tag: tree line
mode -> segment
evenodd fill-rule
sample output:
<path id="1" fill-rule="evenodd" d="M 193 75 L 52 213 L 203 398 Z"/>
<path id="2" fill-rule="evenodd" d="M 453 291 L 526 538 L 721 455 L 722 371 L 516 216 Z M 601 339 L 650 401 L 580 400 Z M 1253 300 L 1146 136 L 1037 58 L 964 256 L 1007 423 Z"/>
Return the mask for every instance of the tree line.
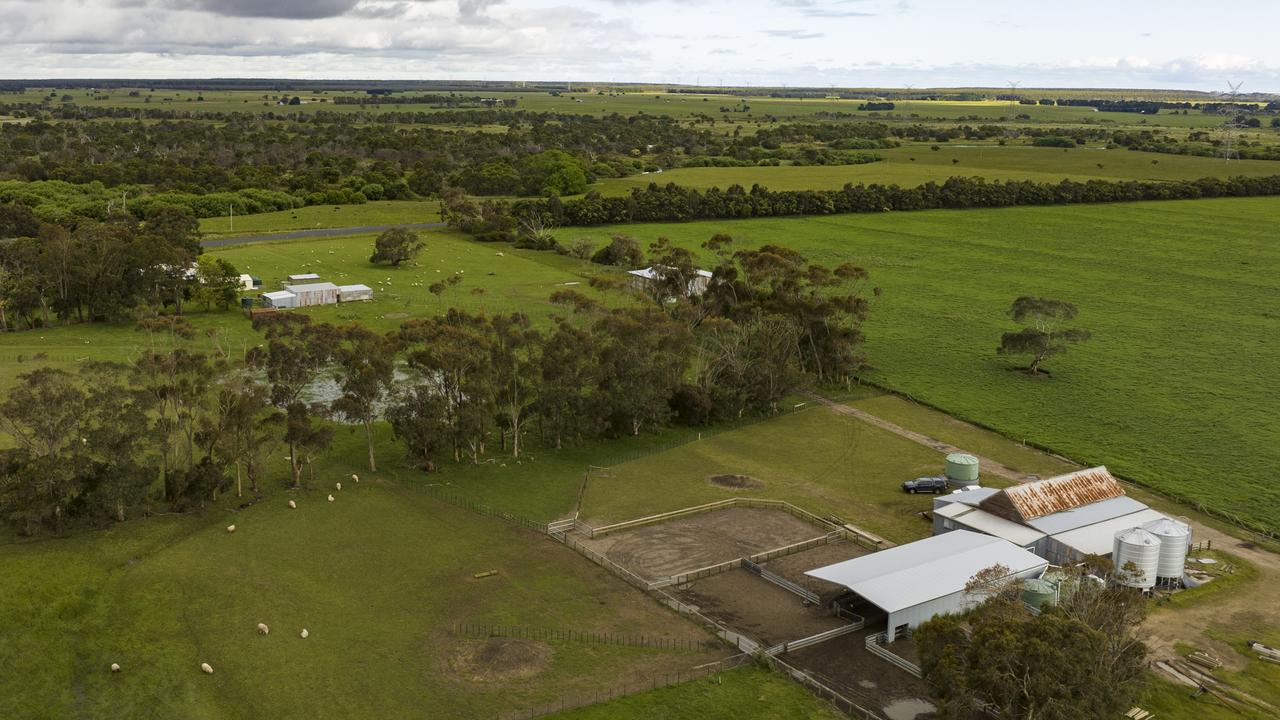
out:
<path id="1" fill-rule="evenodd" d="M 131 319 L 140 314 L 181 313 L 187 302 L 203 304 L 206 309 L 227 309 L 237 301 L 241 287 L 240 272 L 225 259 L 200 255 L 198 222 L 189 214 L 174 208 L 161 208 L 143 225 L 131 215 L 116 212 L 105 223 L 83 217 L 72 227 L 40 222 L 26 205 L 0 205 L 0 237 L 17 237 L 0 243 L 0 331 L 47 327 L 58 322 L 89 322 Z"/>
<path id="2" fill-rule="evenodd" d="M 232 490 L 258 492 L 274 470 L 268 459 L 283 447 L 294 488 L 309 483 L 314 462 L 328 450 L 340 420 L 364 432 L 369 469 L 376 469 L 374 424 L 385 419 L 413 467 L 432 472 L 447 463 L 477 463 L 502 454 L 519 459 L 529 447 L 560 448 L 600 437 L 636 436 L 678 423 L 694 425 L 777 412 L 781 399 L 805 383 L 847 383 L 864 365 L 861 327 L 868 310 L 865 270 L 849 263 L 828 268 L 782 246 L 738 249 L 729 236 L 717 235 L 703 245 L 714 261 L 710 279 L 699 273 L 693 252 L 660 239 L 645 254 L 632 237 L 614 236 L 608 256 L 623 265 L 650 262 L 655 272 L 643 283 L 597 278 L 593 295 L 562 288 L 550 297 L 556 311 L 546 324 L 536 324 L 522 312 L 490 316 L 453 309 L 440 316 L 410 319 L 393 332 L 381 333 L 358 324 L 332 325 L 299 313 L 263 313 L 252 319 L 263 341 L 238 359 L 218 342 L 214 351 L 192 351 L 193 329 L 180 317 L 148 314 L 136 327 L 148 337 L 144 348 L 130 364 L 90 362 L 76 372 L 45 367 L 21 374 L 0 406 L 0 514 L 21 533 L 58 532 L 74 524 L 111 522 L 154 511 L 191 509 Z M 330 397 L 315 397 L 322 380 L 336 388 Z"/>
<path id="3" fill-rule="evenodd" d="M 452 206 L 461 211 L 448 218 L 455 226 L 481 231 L 512 228 L 519 218 L 538 217 L 559 226 L 589 226 L 638 222 L 679 222 L 709 219 L 728 219 L 942 209 L 986 208 L 1231 197 L 1271 196 L 1280 194 L 1280 175 L 1261 177 L 1204 178 L 1184 181 L 1063 181 L 1055 184 L 1013 180 L 989 182 L 982 178 L 952 177 L 942 183 L 929 182 L 914 188 L 877 184 L 847 184 L 839 190 L 794 190 L 774 191 L 755 184 L 748 190 L 739 185 L 701 190 L 670 184 L 634 188 L 628 196 L 606 197 L 594 192 L 577 199 L 518 200 L 513 203 L 494 201 Z"/>

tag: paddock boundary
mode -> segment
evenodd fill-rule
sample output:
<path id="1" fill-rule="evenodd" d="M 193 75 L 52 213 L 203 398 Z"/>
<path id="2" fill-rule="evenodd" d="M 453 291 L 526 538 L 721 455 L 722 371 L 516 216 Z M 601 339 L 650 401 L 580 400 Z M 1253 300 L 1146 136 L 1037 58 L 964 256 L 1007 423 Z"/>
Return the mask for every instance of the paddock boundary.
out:
<path id="1" fill-rule="evenodd" d="M 865 625 L 865 620 L 842 626 L 800 639 L 781 643 L 762 651 L 769 656 L 775 656 L 808 647 L 861 630 Z"/>
<path id="2" fill-rule="evenodd" d="M 781 576 L 766 569 L 749 559 L 743 558 L 742 563 L 743 568 L 767 581 L 776 585 L 798 596 L 807 602 L 816 605 L 821 601 L 817 594 Z"/>
<path id="3" fill-rule="evenodd" d="M 865 646 L 868 651 L 877 656 L 902 669 L 918 678 L 922 678 L 922 671 L 919 666 L 893 653 L 881 645 L 887 637 L 885 632 L 869 634 L 865 639 Z"/>

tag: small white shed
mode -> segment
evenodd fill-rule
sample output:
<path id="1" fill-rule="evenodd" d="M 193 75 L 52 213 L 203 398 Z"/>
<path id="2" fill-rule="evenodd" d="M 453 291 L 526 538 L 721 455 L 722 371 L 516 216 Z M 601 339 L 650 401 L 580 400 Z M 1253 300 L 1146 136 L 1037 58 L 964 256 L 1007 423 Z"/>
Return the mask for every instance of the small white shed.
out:
<path id="1" fill-rule="evenodd" d="M 320 276 L 315 273 L 306 273 L 302 274 L 293 274 L 288 276 L 288 280 L 291 282 L 301 282 L 306 281 L 319 280 Z"/>
<path id="2" fill-rule="evenodd" d="M 293 293 L 286 290 L 263 293 L 261 296 L 266 304 L 271 307 L 279 309 L 297 307 L 297 296 Z"/>
<path id="3" fill-rule="evenodd" d="M 373 299 L 373 290 L 368 286 L 361 284 L 355 284 L 351 285 L 338 286 L 338 298 L 340 302 L 367 301 Z"/>

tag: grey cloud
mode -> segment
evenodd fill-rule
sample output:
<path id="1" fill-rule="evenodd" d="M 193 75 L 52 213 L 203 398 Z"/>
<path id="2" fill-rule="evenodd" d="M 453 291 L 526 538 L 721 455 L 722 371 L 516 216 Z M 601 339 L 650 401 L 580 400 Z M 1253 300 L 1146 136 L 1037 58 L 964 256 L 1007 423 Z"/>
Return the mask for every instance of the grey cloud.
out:
<path id="1" fill-rule="evenodd" d="M 834 2 L 822 2 L 818 0 L 777 0 L 779 5 L 797 10 L 802 14 L 809 17 L 823 17 L 827 18 L 848 17 L 873 17 L 877 14 L 853 8 L 863 0 L 834 0 Z"/>

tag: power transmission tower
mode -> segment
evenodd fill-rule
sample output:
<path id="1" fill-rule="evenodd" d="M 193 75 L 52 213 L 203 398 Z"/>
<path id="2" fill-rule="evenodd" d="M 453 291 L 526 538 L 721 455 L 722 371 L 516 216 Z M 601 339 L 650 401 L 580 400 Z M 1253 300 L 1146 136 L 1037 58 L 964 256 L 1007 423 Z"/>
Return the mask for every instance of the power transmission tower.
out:
<path id="1" fill-rule="evenodd" d="M 1235 153 L 1236 136 L 1242 127 L 1241 117 L 1236 104 L 1238 94 L 1243 82 L 1228 83 L 1229 90 L 1223 95 L 1227 98 L 1227 102 L 1220 110 L 1225 116 L 1223 127 L 1223 154 L 1224 162 L 1229 163 Z"/>

